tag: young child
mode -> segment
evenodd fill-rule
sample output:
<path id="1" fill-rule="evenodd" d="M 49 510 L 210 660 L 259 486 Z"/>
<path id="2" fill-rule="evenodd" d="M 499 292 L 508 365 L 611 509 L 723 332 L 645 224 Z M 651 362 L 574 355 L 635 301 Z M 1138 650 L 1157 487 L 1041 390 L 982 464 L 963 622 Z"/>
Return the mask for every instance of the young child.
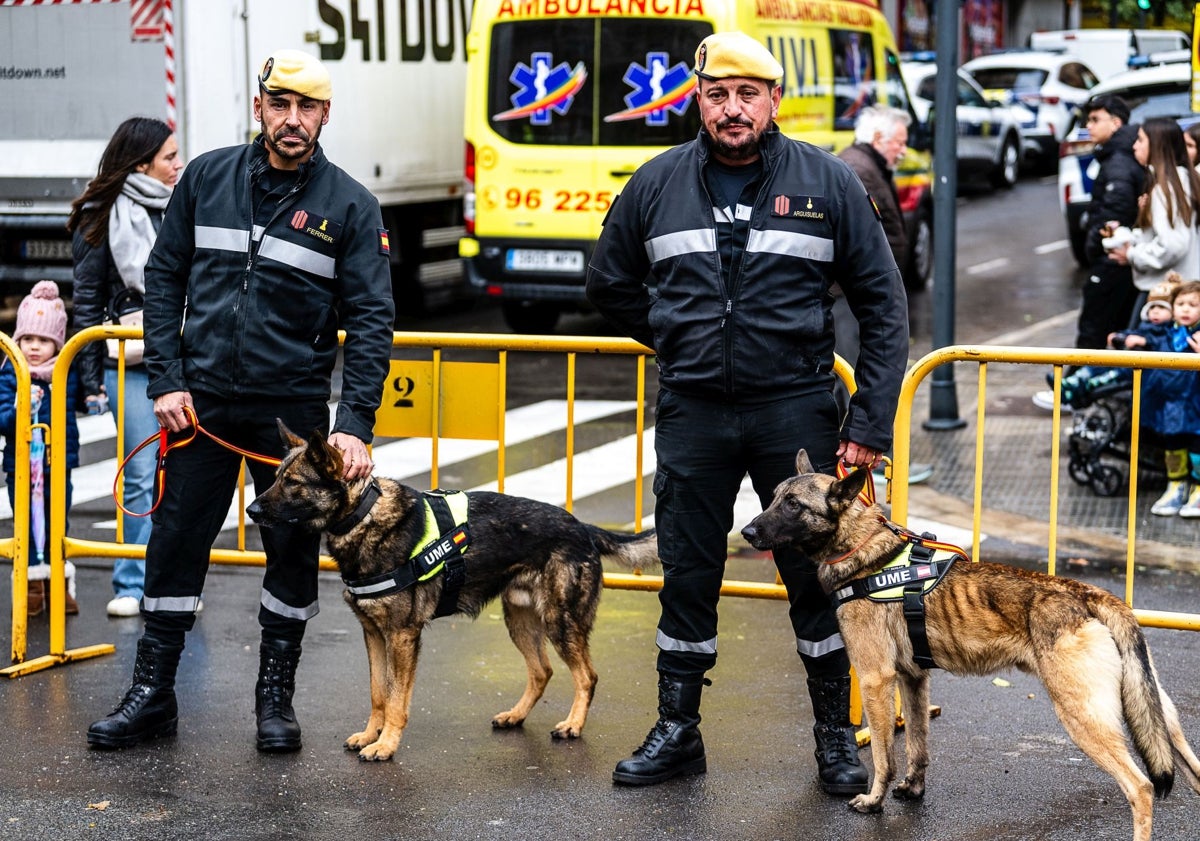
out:
<path id="1" fill-rule="evenodd" d="M 1089 396 L 1099 389 L 1132 384 L 1133 372 L 1131 368 L 1115 367 L 1094 367 L 1085 365 L 1078 368 L 1071 374 L 1062 378 L 1061 385 L 1062 404 L 1080 408 L 1090 403 Z M 1115 332 L 1108 336 L 1108 347 L 1118 349 L 1126 347 L 1125 339 L 1132 332 L 1142 333 L 1152 329 L 1155 325 L 1170 323 L 1173 319 L 1171 299 L 1181 279 L 1177 272 L 1170 272 L 1167 279 L 1154 286 L 1147 294 L 1147 299 L 1140 312 L 1140 323 L 1134 331 Z M 1053 375 L 1047 375 L 1047 382 L 1053 386 Z"/>
<path id="2" fill-rule="evenodd" d="M 1163 516 L 1179 515 L 1186 518 L 1200 518 L 1200 373 L 1191 370 L 1147 369 L 1142 376 L 1142 426 L 1152 433 L 1153 441 L 1164 448 L 1168 480 L 1168 488 L 1150 509 L 1152 514 Z M 1124 348 L 1189 353 L 1200 353 L 1200 335 L 1195 334 L 1200 325 L 1200 281 L 1187 281 L 1176 287 L 1172 299 L 1173 321 L 1129 332 L 1124 339 Z"/>
<path id="3" fill-rule="evenodd" d="M 65 341 L 67 314 L 56 283 L 43 279 L 19 305 L 13 337 L 29 365 L 34 396 L 40 403 L 36 421 L 49 425 L 50 421 L 51 374 L 59 352 Z M 12 363 L 6 356 L 0 364 L 0 432 L 5 440 L 3 463 L 11 505 L 15 496 L 16 373 Z M 79 466 L 79 435 L 74 408 L 83 408 L 76 377 L 72 370 L 67 383 L 67 436 L 66 451 L 67 473 L 65 499 L 58 502 L 70 510 L 72 490 L 70 469 Z M 36 553 L 31 516 L 27 612 L 32 616 L 41 613 L 49 596 L 50 565 L 46 557 L 39 563 Z M 42 434 L 47 445 L 43 467 L 45 522 L 49 523 L 50 499 L 49 465 L 52 459 L 60 456 L 49 449 L 49 435 Z M 74 565 L 67 561 L 65 609 L 68 614 L 79 613 L 75 595 Z"/>

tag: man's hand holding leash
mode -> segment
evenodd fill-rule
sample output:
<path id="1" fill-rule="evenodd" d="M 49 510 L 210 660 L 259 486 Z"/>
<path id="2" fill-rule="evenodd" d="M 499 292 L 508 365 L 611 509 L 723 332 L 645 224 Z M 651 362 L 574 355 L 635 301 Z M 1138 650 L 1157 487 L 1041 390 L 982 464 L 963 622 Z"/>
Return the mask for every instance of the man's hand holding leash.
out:
<path id="1" fill-rule="evenodd" d="M 193 425 L 190 416 L 195 416 L 195 410 L 190 392 L 184 391 L 168 392 L 154 399 L 154 412 L 160 426 L 173 433 L 178 433 L 188 429 Z"/>
<path id="2" fill-rule="evenodd" d="M 841 440 L 836 455 L 848 468 L 864 467 L 868 469 L 875 469 L 882 461 L 882 453 L 878 451 L 852 441 Z"/>

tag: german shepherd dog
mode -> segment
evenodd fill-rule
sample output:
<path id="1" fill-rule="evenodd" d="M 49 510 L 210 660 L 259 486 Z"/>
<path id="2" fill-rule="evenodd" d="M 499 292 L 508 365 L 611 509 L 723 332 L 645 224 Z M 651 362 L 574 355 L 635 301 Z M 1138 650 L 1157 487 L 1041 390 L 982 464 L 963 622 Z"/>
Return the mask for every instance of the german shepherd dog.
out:
<path id="1" fill-rule="evenodd" d="M 1160 686 L 1143 633 L 1130 607 L 1107 590 L 1077 581 L 990 563 L 963 562 L 954 563 L 939 584 L 925 595 L 926 635 L 935 664 L 954 674 L 986 675 L 1012 666 L 1042 679 L 1058 717 L 1075 743 L 1117 782 L 1132 807 L 1135 841 L 1151 839 L 1153 796 L 1165 797 L 1172 787 L 1176 770 L 1200 794 L 1200 761 L 1186 742 L 1175 706 Z M 911 534 L 887 522 L 880 508 L 858 498 L 871 472 L 858 469 L 841 480 L 815 472 L 804 449 L 795 460 L 798 475 L 779 484 L 769 507 L 742 530 L 743 536 L 758 550 L 792 546 L 814 560 L 823 589 L 830 594 L 877 572 L 900 553 Z M 879 812 L 888 784 L 893 780 L 894 702 L 896 679 L 908 720 L 906 732 L 907 769 L 893 796 L 913 800 L 924 796 L 929 722 L 929 672 L 915 663 L 902 603 L 861 598 L 843 602 L 836 613 L 849 658 L 859 677 L 872 736 L 874 775 L 871 790 L 850 800 L 850 808 L 865 813 Z M 1124 722 L 1148 771 L 1149 779 L 1135 763 L 1125 742 Z"/>
<path id="2" fill-rule="evenodd" d="M 581 522 L 561 508 L 529 499 L 490 492 L 468 493 L 470 543 L 465 555 L 465 578 L 451 612 L 475 617 L 499 595 L 509 635 L 524 658 L 529 673 L 524 693 L 514 706 L 491 719 L 494 728 L 520 727 L 543 693 L 553 671 L 544 647 L 547 638 L 571 672 L 575 689 L 570 714 L 550 731 L 554 739 L 574 739 L 581 735 L 597 681 L 588 647 L 602 588 L 602 557 L 632 568 L 658 564 L 654 530 L 624 536 Z M 287 524 L 326 533 L 327 547 L 347 583 L 385 575 L 406 564 L 425 531 L 425 510 L 421 492 L 388 479 L 375 479 L 381 493 L 362 520 L 340 535 L 327 530 L 355 512 L 373 479 L 344 482 L 341 454 L 317 431 L 305 441 L 280 424 L 280 434 L 287 449 L 273 485 L 256 498 L 247 511 L 260 525 Z M 408 720 L 422 629 L 435 617 L 446 576 L 440 574 L 396 592 L 375 597 L 343 593 L 362 625 L 369 660 L 371 713 L 364 729 L 349 736 L 344 745 L 365 760 L 392 759 Z"/>

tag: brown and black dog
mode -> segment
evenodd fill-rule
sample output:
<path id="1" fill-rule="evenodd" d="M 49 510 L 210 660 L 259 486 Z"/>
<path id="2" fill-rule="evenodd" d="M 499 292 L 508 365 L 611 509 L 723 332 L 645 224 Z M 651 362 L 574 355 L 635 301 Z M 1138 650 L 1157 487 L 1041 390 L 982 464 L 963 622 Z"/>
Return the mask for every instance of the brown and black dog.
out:
<path id="1" fill-rule="evenodd" d="M 1013 667 L 1041 678 L 1059 718 L 1074 742 L 1117 782 L 1133 809 L 1134 841 L 1151 839 L 1153 796 L 1166 797 L 1178 772 L 1200 794 L 1200 763 L 1186 741 L 1175 706 L 1159 684 L 1144 635 L 1132 610 L 1111 592 L 1082 582 L 1001 565 L 963 561 L 952 564 L 938 585 L 924 594 L 926 636 L 935 665 L 958 675 L 983 675 Z M 745 538 L 758 549 L 794 546 L 818 564 L 818 577 L 827 593 L 845 593 L 846 586 L 875 575 L 900 554 L 913 535 L 887 521 L 879 507 L 859 500 L 870 471 L 858 470 L 840 480 L 814 471 L 804 449 L 795 461 L 798 475 L 778 485 L 771 505 L 742 530 Z M 915 799 L 924 796 L 929 722 L 929 672 L 916 663 L 902 602 L 856 598 L 839 604 L 837 618 L 848 656 L 858 675 L 871 728 L 874 777 L 870 791 L 849 801 L 853 810 L 877 813 L 893 776 L 894 698 L 897 678 L 906 717 L 907 771 L 893 793 L 896 798 Z M 1125 725 L 1150 776 L 1143 774 L 1126 746 Z"/>
<path id="2" fill-rule="evenodd" d="M 570 714 L 553 728 L 551 735 L 559 739 L 578 738 L 584 726 L 597 679 L 588 648 L 602 588 L 602 557 L 634 569 L 659 563 L 654 530 L 634 535 L 620 535 L 580 521 L 562 508 L 529 499 L 490 492 L 470 492 L 464 576 L 456 599 L 441 611 L 476 617 L 484 606 L 499 596 L 509 634 L 525 660 L 528 671 L 527 687 L 516 705 L 492 718 L 493 728 L 520 727 L 541 696 L 553 672 L 544 646 L 547 638 L 570 670 L 576 688 Z M 294 435 L 280 422 L 280 433 L 287 450 L 274 484 L 256 498 L 247 511 L 255 522 L 266 525 L 283 523 L 325 533 L 328 549 L 346 583 L 381 580 L 405 566 L 424 541 L 427 513 L 421 492 L 386 478 L 344 482 L 341 455 L 316 431 L 306 440 Z M 364 760 L 388 760 L 394 755 L 407 724 L 422 629 L 437 615 L 446 575 L 438 574 L 384 595 L 345 592 L 345 598 L 363 626 L 370 671 L 371 713 L 364 730 L 350 735 L 345 744 Z M 370 506 L 360 504 L 367 493 L 378 496 Z"/>

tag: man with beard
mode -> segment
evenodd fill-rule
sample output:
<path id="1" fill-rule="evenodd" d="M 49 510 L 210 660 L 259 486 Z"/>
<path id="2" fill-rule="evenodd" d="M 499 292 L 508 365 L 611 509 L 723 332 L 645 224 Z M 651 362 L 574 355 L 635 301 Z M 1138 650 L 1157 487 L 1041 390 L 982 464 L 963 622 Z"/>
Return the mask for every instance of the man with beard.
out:
<path id="1" fill-rule="evenodd" d="M 145 359 L 156 418 L 169 432 L 195 436 L 194 424 L 248 452 L 274 455 L 280 448 L 276 418 L 295 430 L 330 429 L 331 380 L 338 350 L 338 329 L 346 330 L 340 399 L 329 442 L 341 452 L 346 480 L 367 477 L 373 468 L 368 450 L 390 355 L 394 309 L 390 282 L 388 236 L 376 198 L 326 158 L 317 140 L 330 112 L 331 82 L 324 65 L 303 51 L 279 50 L 264 62 L 253 107 L 263 131 L 251 144 L 204 153 L 187 166 L 171 200 L 145 272 Z M 171 453 L 149 543 L 142 612 L 145 622 L 130 688 L 113 712 L 90 726 L 86 739 L 95 748 L 118 748 L 176 733 L 175 675 L 187 633 L 195 621 L 213 543 L 221 529 L 241 473 L 242 456 L 202 435 Z M 317 578 L 320 536 L 277 526 L 260 530 L 267 561 L 257 618 L 261 627 L 260 668 L 255 693 L 258 750 L 292 752 L 301 747 L 301 734 L 291 702 L 305 623 L 317 613 Z M 255 486 L 271 485 L 274 467 L 248 460 Z"/>
<path id="2" fill-rule="evenodd" d="M 704 126 L 696 140 L 668 151 L 639 168 L 609 212 L 589 268 L 586 288 L 591 302 L 621 330 L 655 350 L 659 372 L 656 424 L 655 516 L 664 575 L 658 631 L 659 719 L 634 755 L 616 765 L 614 782 L 638 786 L 707 770 L 698 724 L 701 689 L 715 663 L 718 601 L 738 490 L 747 472 L 765 508 L 777 484 L 793 474 L 797 450 L 805 447 L 823 471 L 833 472 L 839 460 L 850 468 L 873 468 L 891 443 L 894 414 L 908 353 L 907 314 L 901 276 L 867 192 L 848 165 L 814 146 L 782 136 L 773 121 L 780 103 L 782 67 L 761 44 L 741 32 L 724 32 L 707 37 L 696 51 L 697 101 Z M 789 595 L 790 616 L 814 709 L 817 766 L 821 785 L 832 794 L 864 793 L 868 786 L 849 719 L 849 662 L 829 603 L 817 582 L 813 561 L 792 551 L 775 551 L 775 562 Z M 839 282 L 861 329 L 856 391 L 843 418 L 834 399 L 834 340 L 830 287 Z"/>

